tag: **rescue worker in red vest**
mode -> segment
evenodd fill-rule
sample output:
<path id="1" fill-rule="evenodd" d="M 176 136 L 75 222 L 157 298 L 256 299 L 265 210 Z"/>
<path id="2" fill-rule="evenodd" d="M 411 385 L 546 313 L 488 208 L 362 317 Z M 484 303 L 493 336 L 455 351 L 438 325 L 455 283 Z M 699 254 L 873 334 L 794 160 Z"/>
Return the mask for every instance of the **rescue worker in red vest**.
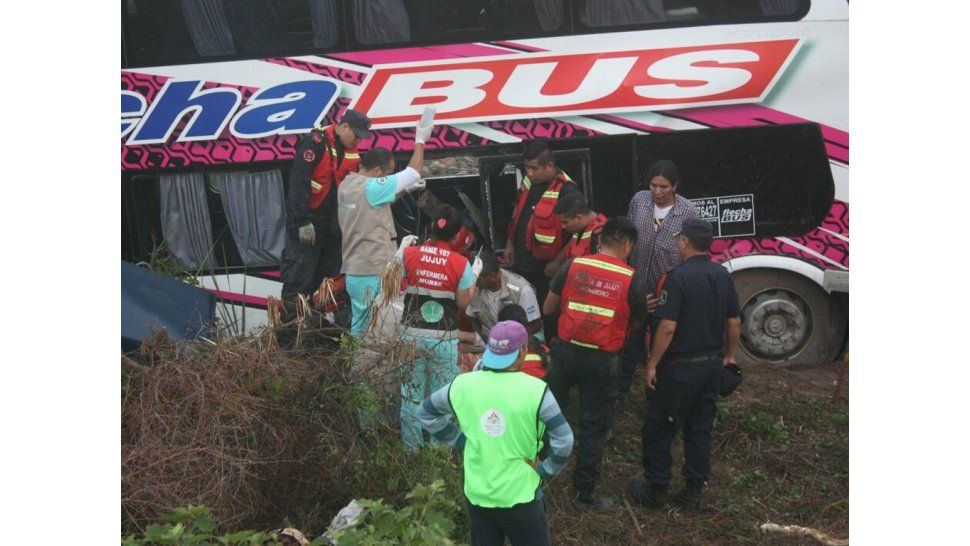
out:
<path id="1" fill-rule="evenodd" d="M 418 415 L 422 425 L 437 441 L 463 450 L 464 492 L 469 504 L 469 522 L 472 544 L 478 546 L 502 546 L 507 537 L 512 546 L 542 546 L 551 544 L 541 485 L 542 479 L 554 477 L 567 464 L 573 445 L 573 434 L 555 398 L 543 382 L 519 371 L 527 355 L 527 333 L 524 326 L 514 320 L 496 323 L 491 330 L 480 370 L 460 375 L 450 383 L 435 391 L 421 405 Z M 539 461 L 539 452 L 544 432 L 548 433 L 549 456 Z"/>
<path id="2" fill-rule="evenodd" d="M 553 210 L 559 219 L 565 231 L 571 235 L 561 256 L 547 264 L 545 270 L 547 276 L 552 277 L 561 266 L 563 262 L 569 259 L 597 253 L 599 235 L 607 220 L 606 216 L 592 210 L 583 194 L 577 193 L 560 199 Z"/>
<path id="3" fill-rule="evenodd" d="M 462 255 L 452 250 L 457 243 L 462 222 L 460 214 L 452 207 L 443 204 L 432 221 L 432 237 L 422 245 L 414 245 L 415 236 L 406 236 L 398 253 L 405 271 L 404 282 L 405 287 L 404 308 L 401 319 L 404 326 L 403 340 L 415 342 L 415 359 L 402 385 L 401 422 L 402 442 L 410 451 L 424 445 L 421 428 L 417 418 L 417 410 L 427 395 L 447 384 L 459 374 L 458 361 L 458 313 L 468 305 L 475 293 L 475 282 L 481 270 L 480 258 L 473 265 Z"/>
<path id="4" fill-rule="evenodd" d="M 552 343 L 551 367 L 547 381 L 556 398 L 564 405 L 573 386 L 578 384 L 580 401 L 579 445 L 573 479 L 574 498 L 573 505 L 578 510 L 602 510 L 612 506 L 612 500 L 595 494 L 594 489 L 599 477 L 604 446 L 612 421 L 620 352 L 632 322 L 644 319 L 646 299 L 639 288 L 637 273 L 626 261 L 636 240 L 637 232 L 635 225 L 626 217 L 616 217 L 608 220 L 603 227 L 599 241 L 599 252 L 566 261 L 551 281 L 549 293 L 544 303 L 544 314 L 559 314 L 558 334 Z"/>
<path id="5" fill-rule="evenodd" d="M 350 172 L 357 171 L 360 160 L 357 144 L 360 140 L 369 138 L 371 122 L 368 117 L 355 110 L 350 109 L 345 111 L 339 123 L 313 130 L 298 141 L 290 173 L 286 203 L 287 237 L 281 261 L 281 299 L 285 304 L 287 319 L 292 318 L 293 304 L 298 294 L 308 297 L 317 289 L 324 278 L 337 276 L 341 269 L 341 241 L 336 210 L 336 188 Z"/>
<path id="6" fill-rule="evenodd" d="M 518 191 L 516 203 L 508 231 L 505 256 L 512 264 L 512 271 L 524 277 L 534 288 L 539 302 L 544 301 L 549 285 L 549 278 L 545 273 L 546 264 L 560 255 L 567 241 L 559 218 L 552 212 L 559 199 L 581 191 L 567 174 L 557 167 L 548 140 L 540 139 L 524 143 L 524 154 L 526 175 Z M 555 331 L 555 321 L 545 318 L 546 339 L 550 339 Z"/>

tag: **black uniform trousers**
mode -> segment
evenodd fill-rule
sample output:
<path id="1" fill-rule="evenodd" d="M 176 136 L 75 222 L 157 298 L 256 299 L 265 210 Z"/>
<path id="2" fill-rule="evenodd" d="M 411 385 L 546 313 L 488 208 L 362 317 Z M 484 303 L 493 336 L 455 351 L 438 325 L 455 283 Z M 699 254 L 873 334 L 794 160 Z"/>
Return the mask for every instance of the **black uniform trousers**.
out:
<path id="1" fill-rule="evenodd" d="M 527 503 L 521 503 L 508 508 L 489 508 L 479 507 L 469 503 L 469 518 L 472 546 L 503 546 L 506 536 L 512 546 L 546 546 L 551 544 L 543 499 L 538 499 Z"/>
<path id="2" fill-rule="evenodd" d="M 342 244 L 336 209 L 336 188 L 333 188 L 320 207 L 322 209 L 314 220 L 315 242 L 310 246 L 299 241 L 298 227 L 287 221 L 287 239 L 282 256 L 281 265 L 281 280 L 283 284 L 281 291 L 281 299 L 286 305 L 295 302 L 297 295 L 302 294 L 308 298 L 317 290 L 324 277 L 336 277 L 340 272 L 342 264 L 341 248 Z M 290 319 L 291 305 L 287 305 L 285 318 Z"/>
<path id="3" fill-rule="evenodd" d="M 648 328 L 648 320 L 643 320 L 635 329 L 630 332 L 626 339 L 621 355 L 620 373 L 618 379 L 618 389 L 619 393 L 629 393 L 637 367 L 645 363 L 647 358 L 648 350 L 646 343 L 646 335 Z"/>
<path id="4" fill-rule="evenodd" d="M 616 381 L 619 364 L 619 354 L 581 347 L 556 338 L 552 342 L 551 363 L 546 382 L 564 413 L 572 386 L 578 386 L 580 403 L 580 421 L 578 434 L 577 459 L 573 477 L 573 484 L 575 492 L 583 494 L 592 492 L 599 478 L 605 442 L 612 423 L 616 393 Z"/>
<path id="5" fill-rule="evenodd" d="M 686 482 L 705 482 L 709 476 L 710 464 L 711 436 L 723 362 L 720 353 L 689 360 L 673 358 L 662 360 L 657 369 L 656 391 L 647 391 L 648 403 L 642 433 L 642 461 L 646 481 L 653 484 L 669 484 L 671 473 L 671 445 L 678 431 L 683 430 L 685 460 L 682 473 Z"/>

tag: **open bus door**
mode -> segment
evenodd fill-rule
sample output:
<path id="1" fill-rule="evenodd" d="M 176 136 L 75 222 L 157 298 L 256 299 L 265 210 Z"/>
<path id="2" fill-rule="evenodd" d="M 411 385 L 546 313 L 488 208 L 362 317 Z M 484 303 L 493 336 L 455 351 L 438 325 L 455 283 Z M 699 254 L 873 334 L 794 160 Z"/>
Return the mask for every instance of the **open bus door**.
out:
<path id="1" fill-rule="evenodd" d="M 742 333 L 740 359 L 782 364 L 831 362 L 837 358 L 847 336 L 847 309 L 842 298 L 832 296 L 804 272 L 814 270 L 821 279 L 822 271 L 794 257 L 769 255 L 755 267 L 748 267 L 761 248 L 776 248 L 776 237 L 800 237 L 817 229 L 829 213 L 834 201 L 834 182 L 820 127 L 814 123 L 681 131 L 637 136 L 636 147 L 638 177 L 645 185 L 644 174 L 653 162 L 662 158 L 675 161 L 682 180 L 677 192 L 694 202 L 704 218 L 713 224 L 716 239 L 712 257 L 732 271 L 742 310 Z M 767 241 L 766 246 L 732 245 L 733 240 Z M 745 247 L 743 254 L 735 249 Z"/>
<path id="2" fill-rule="evenodd" d="M 505 248 L 506 243 L 507 227 L 511 219 L 516 201 L 516 192 L 524 176 L 524 162 L 520 153 L 512 155 L 490 156 L 479 158 L 479 170 L 489 233 L 494 249 L 500 251 Z M 584 193 L 589 201 L 592 202 L 592 191 L 589 148 L 553 151 L 557 166 L 569 175 Z"/>

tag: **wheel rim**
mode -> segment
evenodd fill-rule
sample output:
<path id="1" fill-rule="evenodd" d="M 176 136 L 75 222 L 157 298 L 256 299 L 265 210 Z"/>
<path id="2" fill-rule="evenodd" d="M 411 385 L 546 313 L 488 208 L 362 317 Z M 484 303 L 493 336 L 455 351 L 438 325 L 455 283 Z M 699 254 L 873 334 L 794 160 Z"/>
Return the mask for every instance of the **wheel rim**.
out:
<path id="1" fill-rule="evenodd" d="M 743 325 L 742 330 L 742 343 L 749 352 L 764 359 L 778 361 L 792 357 L 800 351 L 811 337 L 813 327 L 810 308 L 798 294 L 787 290 L 778 289 L 765 291 L 757 294 L 746 302 L 742 310 Z"/>

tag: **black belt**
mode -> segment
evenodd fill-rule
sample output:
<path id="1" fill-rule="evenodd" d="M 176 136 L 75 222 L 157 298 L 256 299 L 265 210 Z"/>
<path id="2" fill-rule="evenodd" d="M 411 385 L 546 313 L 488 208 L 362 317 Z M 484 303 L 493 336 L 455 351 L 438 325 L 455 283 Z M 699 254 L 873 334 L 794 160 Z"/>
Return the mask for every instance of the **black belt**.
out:
<path id="1" fill-rule="evenodd" d="M 709 353 L 707 354 L 695 355 L 673 356 L 670 358 L 670 362 L 696 362 L 715 361 L 722 358 L 720 353 Z"/>

